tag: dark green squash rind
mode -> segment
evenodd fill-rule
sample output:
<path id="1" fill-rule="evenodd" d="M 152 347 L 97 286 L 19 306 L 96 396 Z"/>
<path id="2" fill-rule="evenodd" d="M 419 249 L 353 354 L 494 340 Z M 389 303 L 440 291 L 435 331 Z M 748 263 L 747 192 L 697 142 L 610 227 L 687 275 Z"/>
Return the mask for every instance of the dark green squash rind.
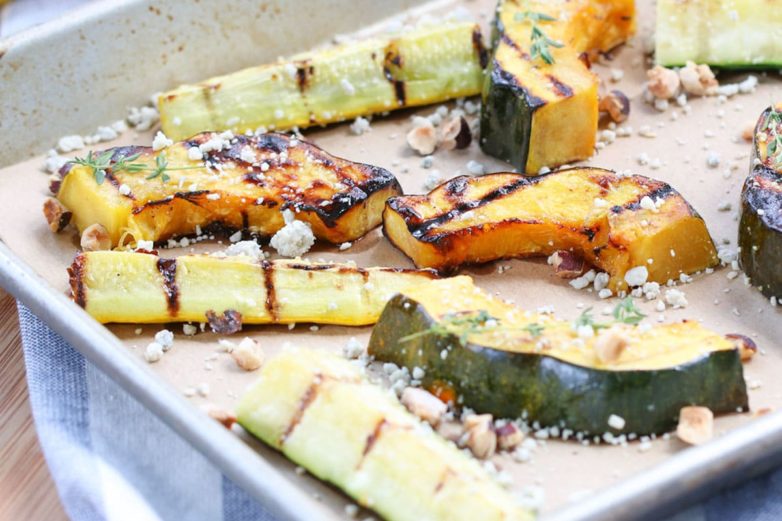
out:
<path id="1" fill-rule="evenodd" d="M 688 405 L 704 405 L 717 414 L 748 410 L 748 401 L 739 352 L 735 350 L 713 352 L 686 364 L 661 370 L 608 371 L 579 366 L 541 354 L 507 352 L 471 344 L 461 347 L 458 337 L 422 336 L 400 344 L 400 338 L 429 328 L 434 321 L 419 303 L 403 295 L 396 295 L 386 306 L 372 333 L 368 352 L 378 360 L 410 368 L 419 367 L 425 369 L 424 388 L 439 380 L 451 383 L 464 406 L 503 418 L 525 417 L 529 423 L 537 421 L 542 427 L 555 426 L 593 435 L 617 431 L 609 427 L 607 420 L 613 414 L 623 417 L 626 423 L 621 432 L 641 434 L 663 433 L 675 429 L 681 407 Z M 442 357 L 442 351 L 447 349 L 447 357 Z"/>

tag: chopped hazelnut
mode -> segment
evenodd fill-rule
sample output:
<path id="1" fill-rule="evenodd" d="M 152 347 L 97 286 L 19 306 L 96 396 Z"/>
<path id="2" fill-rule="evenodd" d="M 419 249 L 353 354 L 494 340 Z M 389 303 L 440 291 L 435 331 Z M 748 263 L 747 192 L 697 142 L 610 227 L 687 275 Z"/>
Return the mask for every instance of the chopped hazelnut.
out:
<path id="1" fill-rule="evenodd" d="M 460 423 L 454 422 L 447 422 L 441 421 L 437 428 L 437 432 L 444 438 L 456 443 L 460 440 L 464 433 L 464 428 Z"/>
<path id="2" fill-rule="evenodd" d="M 738 334 L 728 334 L 724 336 L 730 340 L 733 341 L 739 351 L 740 357 L 742 362 L 746 362 L 751 360 L 757 352 L 757 345 L 752 339 L 744 335 Z"/>
<path id="3" fill-rule="evenodd" d="M 401 400 L 402 404 L 412 413 L 419 418 L 429 423 L 434 426 L 438 425 L 442 417 L 447 410 L 447 405 L 432 394 L 423 389 L 412 387 L 406 387 L 402 393 Z"/>
<path id="4" fill-rule="evenodd" d="M 110 250 L 112 245 L 111 239 L 106 228 L 102 225 L 97 223 L 87 227 L 83 232 L 81 237 L 80 244 L 83 251 L 89 251 Z"/>
<path id="5" fill-rule="evenodd" d="M 459 116 L 451 119 L 443 125 L 439 145 L 443 149 L 447 150 L 468 148 L 472 140 L 472 134 L 469 125 L 463 116 Z"/>
<path id="6" fill-rule="evenodd" d="M 584 258 L 574 252 L 565 250 L 561 250 L 554 253 L 551 257 L 551 262 L 558 277 L 565 279 L 573 279 L 582 275 L 585 270 L 586 264 Z"/>
<path id="7" fill-rule="evenodd" d="M 257 343 L 252 339 L 246 336 L 231 352 L 231 356 L 238 366 L 245 371 L 254 371 L 261 367 L 263 359 L 257 347 Z"/>
<path id="8" fill-rule="evenodd" d="M 467 435 L 466 445 L 477 458 L 482 459 L 490 458 L 495 453 L 497 446 L 497 436 L 493 426 L 493 419 L 491 414 L 482 414 L 480 415 L 470 415 L 464 421 L 464 425 Z"/>
<path id="9" fill-rule="evenodd" d="M 407 142 L 412 149 L 424 156 L 432 154 L 435 150 L 437 145 L 437 133 L 434 125 L 429 122 L 429 125 L 425 124 L 416 127 L 409 131 L 406 137 Z"/>
<path id="10" fill-rule="evenodd" d="M 613 90 L 603 96 L 599 103 L 599 110 L 608 114 L 611 120 L 617 123 L 621 123 L 628 119 L 630 112 L 630 102 L 625 94 L 618 90 Z"/>
<path id="11" fill-rule="evenodd" d="M 756 122 L 748 122 L 744 127 L 741 134 L 742 139 L 748 142 L 752 142 L 755 135 Z"/>
<path id="12" fill-rule="evenodd" d="M 713 414 L 711 410 L 706 407 L 696 406 L 686 406 L 681 409 L 679 417 L 679 421 L 676 432 L 678 438 L 688 444 L 698 445 L 709 441 L 713 435 Z"/>
<path id="13" fill-rule="evenodd" d="M 209 416 L 220 423 L 228 429 L 231 429 L 233 425 L 237 420 L 236 416 L 232 413 L 223 409 L 213 408 L 208 411 Z"/>
<path id="14" fill-rule="evenodd" d="M 51 230 L 56 233 L 60 232 L 69 224 L 73 214 L 59 201 L 53 198 L 47 198 L 43 206 L 43 212 Z"/>
<path id="15" fill-rule="evenodd" d="M 649 80 L 648 87 L 650 93 L 656 98 L 663 100 L 667 100 L 676 96 L 680 87 L 681 82 L 679 76 L 676 71 L 658 65 L 647 71 L 647 76 Z"/>
<path id="16" fill-rule="evenodd" d="M 687 62 L 686 66 L 679 70 L 679 76 L 683 90 L 687 93 L 700 96 L 712 95 L 716 94 L 719 84 L 709 66 L 704 64 L 697 65 L 692 62 Z"/>
<path id="17" fill-rule="evenodd" d="M 625 334 L 618 327 L 611 327 L 611 328 L 601 331 L 594 343 L 595 354 L 600 362 L 605 363 L 616 361 L 627 346 L 629 342 Z"/>
<path id="18" fill-rule="evenodd" d="M 497 441 L 499 449 L 507 451 L 513 451 L 518 446 L 519 446 L 524 439 L 524 435 L 520 429 L 513 422 L 509 422 L 504 425 L 496 429 Z"/>

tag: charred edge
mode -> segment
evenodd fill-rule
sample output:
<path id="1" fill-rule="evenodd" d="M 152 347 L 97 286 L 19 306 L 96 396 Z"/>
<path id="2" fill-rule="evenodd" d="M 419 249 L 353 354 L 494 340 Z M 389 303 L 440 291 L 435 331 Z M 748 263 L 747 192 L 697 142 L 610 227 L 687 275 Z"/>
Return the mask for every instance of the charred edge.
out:
<path id="1" fill-rule="evenodd" d="M 418 222 L 409 219 L 409 215 L 405 215 L 403 198 L 396 198 L 389 201 L 391 208 L 401 214 L 407 223 L 409 232 L 417 239 L 421 239 L 426 235 L 428 230 L 441 225 L 468 211 L 474 210 L 492 202 L 506 197 L 518 190 L 537 182 L 539 178 L 528 178 L 520 176 L 518 179 L 493 190 L 480 199 L 457 204 L 452 210 L 429 219 Z M 446 192 L 450 184 L 462 182 L 465 176 L 460 176 L 446 183 Z"/>
<path id="2" fill-rule="evenodd" d="M 568 98 L 573 96 L 573 92 L 572 88 L 562 82 L 554 76 L 550 74 L 546 76 L 551 83 L 555 91 L 559 96 L 564 98 Z"/>
<path id="3" fill-rule="evenodd" d="M 393 42 L 387 46 L 384 61 L 383 71 L 385 78 L 393 85 L 398 106 L 402 107 L 406 105 L 406 90 L 404 81 L 396 79 L 392 73 L 393 67 L 399 68 L 403 68 L 403 57 L 400 55 Z"/>
<path id="4" fill-rule="evenodd" d="M 480 67 L 484 69 L 488 64 L 488 53 L 486 48 L 483 43 L 482 36 L 480 29 L 477 25 L 473 30 L 472 37 L 472 41 L 473 47 L 479 60 Z"/>
<path id="5" fill-rule="evenodd" d="M 182 199 L 192 204 L 197 205 L 202 196 L 208 195 L 212 191 L 206 190 L 197 190 L 199 191 L 183 192 L 177 192 L 162 199 L 152 200 L 132 209 L 132 214 L 139 214 L 149 207 L 152 207 L 169 204 L 176 199 Z"/>
<path id="6" fill-rule="evenodd" d="M 640 195 L 634 200 L 623 205 L 623 209 L 630 210 L 638 210 L 640 207 L 640 201 L 647 196 L 651 198 L 652 200 L 663 199 L 676 195 L 675 190 L 670 185 L 664 184 Z M 694 211 L 690 206 L 690 210 L 694 212 Z"/>
<path id="7" fill-rule="evenodd" d="M 84 276 L 86 268 L 86 256 L 82 253 L 78 253 L 71 266 L 66 269 L 68 273 L 71 296 L 75 303 L 84 308 L 86 307 L 86 292 L 84 284 Z"/>
<path id="8" fill-rule="evenodd" d="M 502 87 L 505 87 L 515 92 L 521 97 L 523 97 L 530 110 L 534 110 L 546 104 L 545 100 L 531 94 L 528 89 L 519 82 L 517 77 L 512 74 L 501 67 L 497 61 L 495 60 L 492 72 L 492 84 Z"/>
<path id="9" fill-rule="evenodd" d="M 452 231 L 441 232 L 433 234 L 427 234 L 421 237 L 416 237 L 419 241 L 431 244 L 437 249 L 441 251 L 448 251 L 452 249 L 452 243 L 460 237 L 468 237 L 480 232 L 492 231 L 498 227 L 510 225 L 539 225 L 544 224 L 543 221 L 535 219 L 525 219 L 509 218 L 498 222 L 488 223 L 484 223 L 467 227 Z M 522 258 L 534 256 L 538 256 L 538 253 L 522 253 L 517 255 L 510 255 L 502 258 Z M 448 273 L 448 268 L 438 268 L 439 273 Z M 465 264 L 482 264 L 489 261 L 479 261 Z M 574 230 L 583 234 L 585 229 Z"/>
<path id="10" fill-rule="evenodd" d="M 169 315 L 175 317 L 178 313 L 179 307 L 178 288 L 176 282 L 176 272 L 177 268 L 176 259 L 168 259 L 160 258 L 157 262 L 157 268 L 163 278 L 164 292 L 166 296 Z"/>
<path id="11" fill-rule="evenodd" d="M 247 211 L 243 210 L 241 211 L 242 223 L 242 231 L 250 229 L 249 228 L 249 217 Z"/>
<path id="12" fill-rule="evenodd" d="M 309 79 L 312 75 L 314 71 L 314 67 L 307 60 L 300 62 L 296 63 L 296 79 L 299 90 L 302 94 L 306 90 L 309 84 Z"/>
<path id="13" fill-rule="evenodd" d="M 312 382 L 305 392 L 300 401 L 297 409 L 290 423 L 280 438 L 280 445 L 284 444 L 289 436 L 292 434 L 301 421 L 306 411 L 317 397 L 320 386 L 322 383 L 322 377 L 320 374 L 316 374 Z"/>
<path id="14" fill-rule="evenodd" d="M 362 465 L 363 461 L 373 448 L 375 446 L 381 435 L 385 426 L 389 425 L 385 418 L 381 418 L 376 424 L 372 432 L 367 437 L 364 448 L 362 454 L 362 459 L 359 463 L 359 467 Z"/>
<path id="15" fill-rule="evenodd" d="M 230 309 L 225 310 L 222 315 L 217 315 L 215 311 L 210 309 L 206 311 L 205 315 L 209 324 L 211 329 L 214 333 L 230 335 L 241 331 L 242 327 L 242 314 L 238 311 Z"/>
<path id="16" fill-rule="evenodd" d="M 758 217 L 765 227 L 778 232 L 782 232 L 782 178 L 774 170 L 761 166 L 762 170 L 756 172 L 746 180 L 742 193 L 742 212 L 750 211 Z M 757 215 L 760 209 L 764 210 L 763 216 Z"/>
<path id="17" fill-rule="evenodd" d="M 285 268 L 296 270 L 311 271 L 323 271 L 338 267 L 337 265 L 331 264 L 314 264 L 316 265 L 308 264 L 286 264 Z"/>
<path id="18" fill-rule="evenodd" d="M 272 322 L 277 322 L 278 318 L 275 287 L 274 280 L 274 263 L 267 261 L 261 261 L 261 268 L 263 275 L 266 294 L 265 306 Z"/>

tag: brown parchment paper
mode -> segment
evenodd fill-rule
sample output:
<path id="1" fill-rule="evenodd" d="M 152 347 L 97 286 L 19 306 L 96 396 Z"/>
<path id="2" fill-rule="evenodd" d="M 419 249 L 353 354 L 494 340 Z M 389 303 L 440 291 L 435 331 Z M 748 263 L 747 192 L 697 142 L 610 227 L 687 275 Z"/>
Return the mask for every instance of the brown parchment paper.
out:
<path id="1" fill-rule="evenodd" d="M 583 164 L 637 173 L 664 180 L 677 188 L 705 219 L 716 242 L 735 250 L 739 193 L 749 166 L 750 145 L 739 138 L 742 129 L 755 121 L 765 107 L 782 97 L 782 83 L 776 73 L 761 76 L 761 83 L 754 94 L 736 96 L 723 103 L 716 97 L 691 99 L 689 115 L 675 104 L 662 114 L 641 101 L 647 63 L 641 43 L 651 35 L 654 19 L 651 3 L 639 1 L 639 34 L 629 43 L 593 66 L 609 88 L 619 88 L 632 99 L 632 114 L 626 125 L 633 128 L 632 137 L 620 137 Z M 744 367 L 753 412 L 719 417 L 716 422 L 717 435 L 751 421 L 761 409 L 782 407 L 782 350 L 777 341 L 782 337 L 782 313 L 739 277 L 728 279 L 729 268 L 722 268 L 710 275 L 696 276 L 694 282 L 681 286 L 690 304 L 684 309 L 655 312 L 655 302 L 636 301 L 652 323 L 694 318 L 719 332 L 751 334 L 761 348 L 761 354 Z M 638 442 L 622 446 L 583 446 L 574 442 L 541 440 L 528 462 L 519 463 L 506 456 L 495 457 L 495 464 L 513 476 L 512 489 L 521 493 L 527 487 L 541 487 L 545 494 L 545 512 L 644 470 L 687 448 L 674 438 L 654 440 L 651 450 L 641 453 Z M 506 164 L 483 155 L 475 142 L 467 150 L 436 152 L 432 168 L 422 169 L 421 160 L 404 142 L 412 114 L 430 114 L 438 107 L 428 107 L 415 111 L 403 111 L 372 120 L 371 131 L 360 136 L 351 135 L 347 124 L 304 131 L 305 137 L 337 156 L 383 166 L 396 174 L 406 193 L 424 193 L 424 179 L 436 169 L 446 178 L 465 173 L 468 160 L 480 161 L 488 172 L 510 170 Z M 47 192 L 47 176 L 40 171 L 41 157 L 0 170 L 0 239 L 59 291 L 67 291 L 66 269 L 78 248 L 73 230 L 56 236 L 48 230 L 40 209 Z M 179 323 L 168 326 L 176 335 L 174 347 L 158 362 L 147 367 L 181 393 L 207 383 L 208 396 L 192 395 L 192 406 L 232 408 L 244 389 L 257 375 L 239 370 L 229 356 L 218 352 L 218 336 L 209 332 L 186 338 Z M 616 299 L 602 301 L 591 291 L 578 291 L 554 276 L 544 259 L 502 261 L 463 270 L 474 277 L 478 285 L 527 309 L 553 305 L 558 316 L 571 319 L 591 305 L 597 315 L 616 304 Z M 298 325 L 291 331 L 285 326 L 246 327 L 234 340 L 249 336 L 258 341 L 266 356 L 271 356 L 287 343 L 339 352 L 351 336 L 366 342 L 371 328 Z M 413 266 L 375 230 L 345 251 L 320 243 L 304 257 L 311 259 L 352 260 L 362 266 Z M 284 458 L 250 439 L 246 440 L 284 469 L 289 477 L 322 499 L 326 508 L 341 516 L 348 500 L 336 490 L 293 472 L 293 466 Z M 161 326 L 113 325 L 107 327 L 123 341 L 127 349 L 143 363 L 143 350 Z M 494 0 L 483 0 L 464 4 L 486 28 L 494 8 Z M 183 249 L 162 250 L 164 257 L 224 248 L 228 241 Z M 153 134 L 128 132 L 111 145 L 130 143 L 149 145 Z M 719 167 L 708 168 L 706 158 L 711 151 L 720 154 Z M 654 138 L 639 136 L 638 130 L 646 125 L 658 135 Z M 721 83 L 739 81 L 747 75 L 720 76 Z M 612 68 L 625 72 L 617 83 L 609 80 Z M 728 211 L 718 211 L 719 204 L 729 202 L 733 207 Z M 643 153 L 651 160 L 646 166 L 638 163 Z"/>

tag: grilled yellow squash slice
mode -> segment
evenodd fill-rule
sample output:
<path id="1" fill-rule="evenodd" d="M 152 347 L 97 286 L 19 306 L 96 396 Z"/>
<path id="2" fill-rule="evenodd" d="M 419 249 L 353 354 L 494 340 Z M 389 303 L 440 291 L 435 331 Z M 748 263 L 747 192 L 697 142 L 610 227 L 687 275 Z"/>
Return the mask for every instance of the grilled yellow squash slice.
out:
<path id="1" fill-rule="evenodd" d="M 206 322 L 206 313 L 212 311 L 219 315 L 228 310 L 241 313 L 241 323 L 254 324 L 308 322 L 357 326 L 375 323 L 389 297 L 412 284 L 420 284 L 434 278 L 434 273 L 426 270 L 407 270 L 388 268 L 359 268 L 354 265 L 282 261 L 262 261 L 246 256 L 221 257 L 204 255 L 182 256 L 176 259 L 165 259 L 149 253 L 110 251 L 79 253 L 68 270 L 72 298 L 99 322 L 159 323 L 181 321 Z"/>
<path id="2" fill-rule="evenodd" d="M 552 167 L 587 158 L 593 154 L 598 121 L 598 77 L 589 70 L 588 60 L 583 60 L 582 54 L 609 50 L 625 41 L 635 31 L 634 0 L 575 0 L 567 1 L 535 0 L 522 2 L 518 0 L 501 0 L 497 9 L 492 55 L 482 95 L 481 146 L 487 154 L 509 161 L 518 171 L 536 175 L 543 166 Z M 540 56 L 540 49 L 545 37 L 556 43 L 545 46 L 544 54 L 552 63 Z M 535 29 L 542 31 L 543 37 L 534 36 Z"/>
<path id="3" fill-rule="evenodd" d="M 477 462 L 443 439 L 405 410 L 389 392 L 367 382 L 359 370 L 346 360 L 325 352 L 310 350 L 291 350 L 278 355 L 263 366 L 259 380 L 242 397 L 237 410 L 238 421 L 247 430 L 319 478 L 334 484 L 362 505 L 372 509 L 389 521 L 460 520 L 512 521 L 531 520 L 535 517 L 499 486 Z"/>
<path id="4" fill-rule="evenodd" d="M 295 56 L 285 61 L 246 69 L 226 76 L 212 78 L 196 85 L 185 85 L 159 96 L 159 106 L 162 128 L 169 137 L 180 139 L 205 130 L 231 130 L 242 133 L 259 128 L 280 130 L 341 121 L 359 116 L 438 102 L 453 98 L 478 94 L 481 88 L 486 57 L 479 27 L 471 23 L 447 23 L 422 28 L 396 36 L 351 43 Z"/>
<path id="5" fill-rule="evenodd" d="M 717 264 L 715 248 L 704 222 L 682 196 L 665 183 L 640 176 L 622 176 L 610 171 L 594 168 L 577 168 L 532 178 L 510 173 L 501 173 L 475 177 L 460 176 L 440 185 L 428 194 L 396 197 L 388 200 L 384 214 L 384 230 L 387 237 L 419 266 L 447 270 L 469 263 L 479 263 L 501 258 L 548 255 L 561 250 L 575 250 L 588 262 L 610 275 L 609 289 L 626 290 L 625 273 L 635 267 L 646 267 L 649 280 L 661 283 Z"/>
<path id="6" fill-rule="evenodd" d="M 103 183 L 96 182 L 96 169 L 90 165 L 69 164 L 56 196 L 73 214 L 72 220 L 80 231 L 96 223 L 105 226 L 113 245 L 143 240 L 159 242 L 176 237 L 217 230 L 228 231 L 242 230 L 261 236 L 271 236 L 284 226 L 282 210 L 288 208 L 296 212 L 296 218 L 310 224 L 316 237 L 334 243 L 355 240 L 380 224 L 383 205 L 388 196 L 401 194 L 400 184 L 391 173 L 381 168 L 349 161 L 332 156 L 312 144 L 275 133 L 252 136 L 204 133 L 156 152 L 147 147 L 123 147 L 109 150 L 110 159 Z"/>

